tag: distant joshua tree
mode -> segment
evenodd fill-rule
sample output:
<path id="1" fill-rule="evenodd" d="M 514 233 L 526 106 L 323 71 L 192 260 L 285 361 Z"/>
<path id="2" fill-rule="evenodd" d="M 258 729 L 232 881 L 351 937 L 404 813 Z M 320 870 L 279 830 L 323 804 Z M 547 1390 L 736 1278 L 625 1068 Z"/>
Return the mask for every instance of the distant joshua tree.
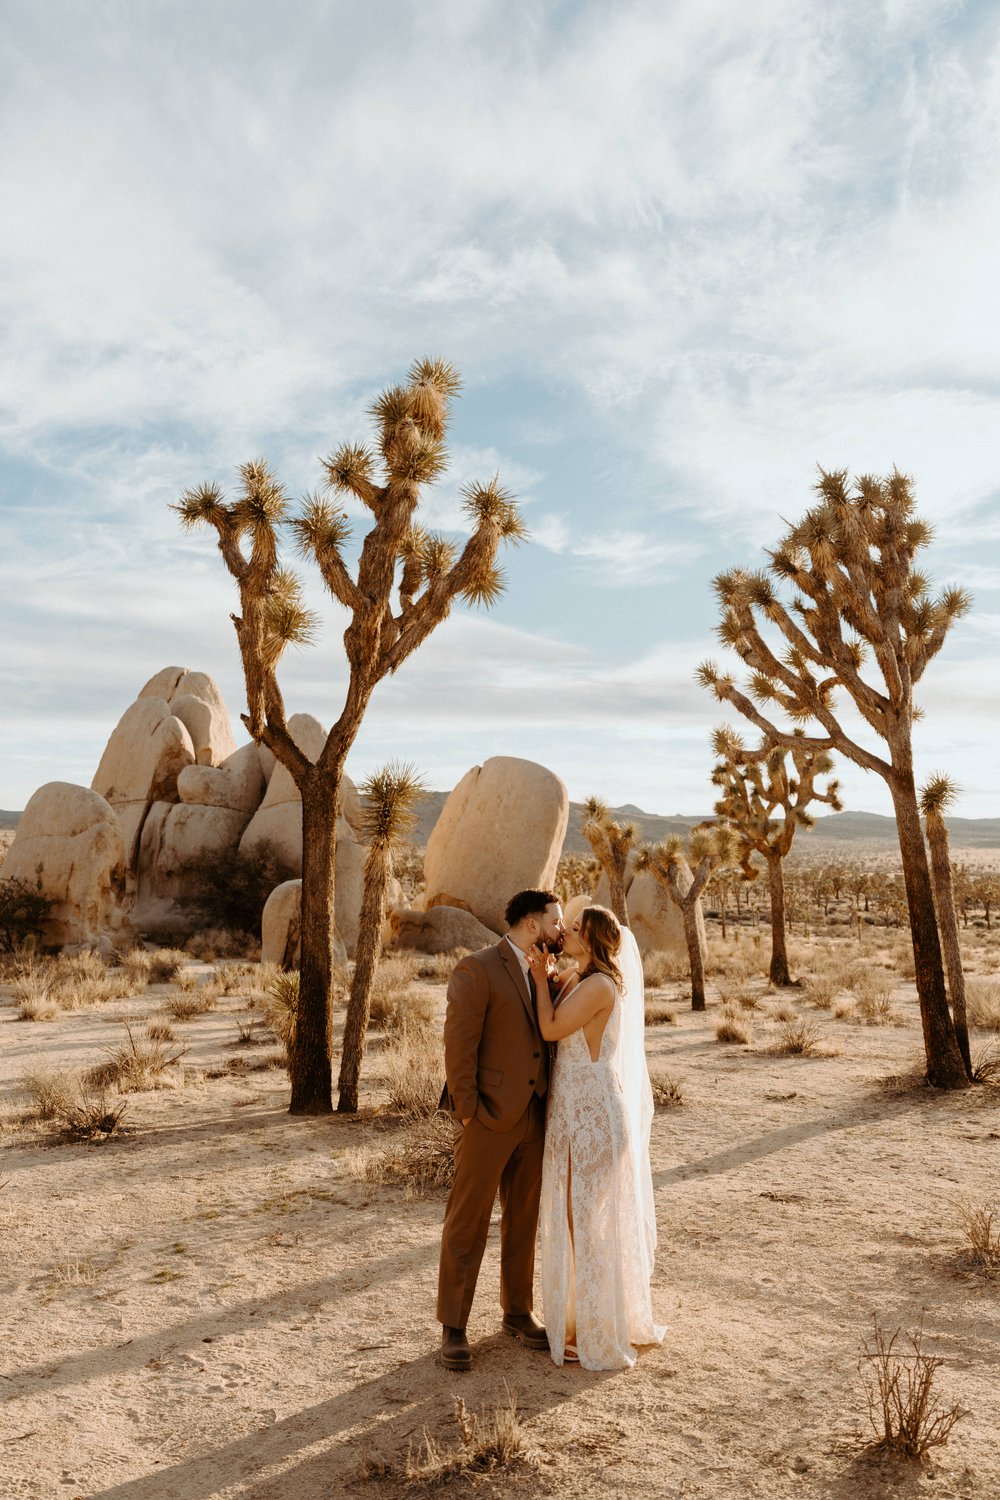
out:
<path id="1" fill-rule="evenodd" d="M 790 746 L 771 746 L 766 741 L 751 750 L 729 726 L 720 726 L 713 732 L 713 748 L 718 758 L 711 780 L 723 792 L 713 809 L 735 833 L 742 869 L 749 878 L 756 871 L 751 859 L 755 852 L 763 856 L 768 874 L 772 936 L 769 980 L 775 986 L 792 985 L 787 959 L 783 863 L 799 826 L 811 828 L 816 820 L 806 810 L 812 801 L 825 803 L 836 811 L 841 810 L 838 781 L 830 780 L 823 791 L 816 786 L 816 778 L 830 774 L 834 763 L 830 755 L 807 744 L 800 729 Z"/>
<path id="2" fill-rule="evenodd" d="M 648 871 L 664 889 L 681 913 L 688 955 L 691 982 L 692 1010 L 701 1012 L 706 1008 L 705 985 L 705 957 L 698 922 L 701 895 L 711 877 L 734 865 L 738 856 L 737 840 L 728 827 L 694 828 L 690 835 L 686 852 L 683 837 L 673 835 L 656 846 L 645 846 L 637 853 L 636 871 Z"/>
<path id="3" fill-rule="evenodd" d="M 415 806 L 427 790 L 412 766 L 391 763 L 367 778 L 359 788 L 363 798 L 363 830 L 368 846 L 363 875 L 363 892 L 354 971 L 345 1020 L 339 1079 L 338 1112 L 355 1113 L 358 1108 L 359 1086 L 370 1012 L 370 1002 L 380 954 L 382 929 L 386 913 L 386 892 L 393 873 L 393 860 L 416 821 Z"/>
<path id="4" fill-rule="evenodd" d="M 722 610 L 719 638 L 740 656 L 752 673 L 748 692 L 710 661 L 699 669 L 700 680 L 749 719 L 774 745 L 793 746 L 796 728 L 782 728 L 763 711 L 767 704 L 785 712 L 793 724 L 817 723 L 823 731 L 802 741 L 816 751 L 834 750 L 885 779 L 893 800 L 902 859 L 929 1083 L 944 1088 L 965 1088 L 969 1080 L 948 1007 L 940 943 L 917 797 L 913 763 L 914 690 L 954 623 L 970 606 L 968 592 L 953 586 L 932 599 L 927 578 L 915 566 L 915 557 L 931 541 L 930 527 L 915 515 L 911 479 L 897 471 L 884 478 L 862 476 L 849 491 L 846 471 L 819 474 L 819 501 L 770 553 L 769 574 L 794 590 L 791 603 L 783 603 L 767 573 L 735 569 L 714 580 Z M 845 690 L 868 727 L 887 746 L 887 759 L 849 737 L 836 713 L 836 692 Z"/>
<path id="5" fill-rule="evenodd" d="M 958 793 L 957 785 L 945 774 L 938 772 L 933 774 L 920 790 L 920 804 L 924 817 L 938 920 L 956 1037 L 970 1078 L 973 1074 L 968 1029 L 965 982 L 961 953 L 954 885 L 945 812 L 954 802 Z"/>
<path id="6" fill-rule="evenodd" d="M 591 797 L 584 804 L 585 820 L 582 831 L 608 880 L 610 893 L 610 907 L 623 926 L 629 926 L 625 881 L 629 856 L 636 840 L 636 828 L 633 822 L 620 823 L 613 819 L 606 803 L 597 797 Z"/>
<path id="7" fill-rule="evenodd" d="M 237 499 L 228 502 L 214 482 L 187 491 L 174 507 L 185 526 L 206 525 L 216 530 L 220 552 L 239 589 L 240 614 L 233 616 L 244 671 L 248 710 L 241 718 L 253 738 L 268 747 L 291 774 L 302 799 L 303 843 L 300 1000 L 290 1061 L 291 1112 L 313 1114 L 332 1112 L 331 1008 L 336 812 L 344 764 L 377 683 L 400 666 L 448 614 L 456 598 L 490 606 L 503 590 L 496 558 L 501 543 L 525 536 L 517 505 L 496 480 L 464 487 L 465 508 L 474 529 L 459 555 L 451 542 L 422 528 L 417 515 L 422 486 L 435 480 L 447 467 L 445 439 L 451 402 L 461 386 L 456 370 L 441 360 L 424 359 L 410 369 L 408 383 L 387 389 L 371 408 L 378 430 L 377 453 L 363 446 L 345 445 L 325 460 L 327 488 L 358 500 L 372 515 L 353 576 L 343 554 L 351 532 L 347 514 L 327 498 L 309 494 L 293 515 L 286 493 L 262 459 L 243 465 Z M 316 762 L 311 762 L 290 735 L 276 671 L 286 646 L 312 641 L 317 619 L 304 605 L 299 579 L 280 564 L 278 539 L 284 527 L 302 555 L 316 563 L 328 592 L 349 614 L 344 640 L 349 678 L 343 707 Z"/>

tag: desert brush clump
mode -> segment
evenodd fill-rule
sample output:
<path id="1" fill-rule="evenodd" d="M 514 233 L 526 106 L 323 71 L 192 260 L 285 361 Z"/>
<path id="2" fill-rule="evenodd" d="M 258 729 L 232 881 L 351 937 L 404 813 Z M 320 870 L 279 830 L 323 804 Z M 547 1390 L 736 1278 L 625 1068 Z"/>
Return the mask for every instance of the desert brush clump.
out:
<path id="1" fill-rule="evenodd" d="M 369 1024 L 371 1028 L 391 1034 L 406 1031 L 435 1029 L 438 1018 L 438 999 L 434 990 L 418 983 L 410 983 L 400 988 L 384 989 L 372 996 Z"/>
<path id="2" fill-rule="evenodd" d="M 868 1450 L 918 1462 L 923 1461 L 931 1449 L 945 1444 L 956 1424 L 970 1413 L 956 1402 L 946 1408 L 932 1391 L 937 1373 L 944 1361 L 941 1357 L 928 1354 L 923 1347 L 923 1318 L 914 1331 L 906 1335 L 910 1348 L 908 1353 L 897 1346 L 902 1330 L 898 1328 L 887 1338 L 877 1314 L 873 1314 L 873 1336 L 871 1342 L 865 1341 L 858 1365 L 875 1440 Z"/>
<path id="3" fill-rule="evenodd" d="M 748 1023 L 734 1011 L 725 1009 L 716 1024 L 714 1034 L 717 1042 L 727 1044 L 751 1045 L 753 1037 L 752 1029 Z"/>
<path id="4" fill-rule="evenodd" d="M 816 1056 L 818 1052 L 819 1033 L 816 1024 L 798 1015 L 782 1020 L 772 1051 L 779 1055 Z"/>
<path id="5" fill-rule="evenodd" d="M 164 1011 L 177 1021 L 186 1021 L 211 1012 L 216 1008 L 218 996 L 212 987 L 197 985 L 188 990 L 168 996 L 165 1000 L 163 1006 Z"/>
<path id="6" fill-rule="evenodd" d="M 958 1221 L 966 1240 L 963 1258 L 965 1265 L 990 1280 L 1000 1272 L 1000 1211 L 993 1203 L 962 1203 L 958 1210 Z"/>
<path id="7" fill-rule="evenodd" d="M 682 1086 L 670 1073 L 662 1069 L 655 1069 L 650 1071 L 650 1081 L 655 1108 L 669 1108 L 678 1107 L 683 1104 L 684 1098 Z"/>
<path id="8" fill-rule="evenodd" d="M 154 951 L 151 956 L 148 979 L 149 984 L 171 983 L 190 960 L 190 955 L 182 950 L 162 948 Z"/>
<path id="9" fill-rule="evenodd" d="M 0 880 L 0 952 L 13 954 L 27 944 L 40 944 L 51 906 L 50 900 L 23 879 L 3 876 Z M 3 862 L 4 851 L 0 848 L 0 866 Z"/>
<path id="10" fill-rule="evenodd" d="M 37 1069 L 23 1076 L 21 1086 L 33 1104 L 32 1114 L 38 1119 L 60 1125 L 65 1139 L 95 1139 L 111 1135 L 118 1127 L 126 1112 L 127 1104 L 123 1101 L 110 1101 L 105 1090 L 92 1084 L 84 1073 L 74 1070 Z"/>
<path id="11" fill-rule="evenodd" d="M 91 1088 L 103 1090 L 114 1088 L 121 1093 L 144 1091 L 168 1086 L 176 1081 L 177 1075 L 170 1072 L 185 1054 L 188 1048 L 180 1046 L 170 1048 L 161 1041 L 150 1037 L 135 1037 L 128 1021 L 124 1023 L 125 1039 L 108 1053 L 104 1060 L 88 1069 L 83 1075 L 85 1083 Z"/>
<path id="12" fill-rule="evenodd" d="M 969 1024 L 979 1030 L 987 1030 L 1000 1031 L 1000 980 L 978 976 L 969 976 L 966 980 L 966 991 L 967 1011 Z"/>
<path id="13" fill-rule="evenodd" d="M 490 1411 L 477 1414 L 469 1412 L 462 1398 L 455 1400 L 455 1418 L 458 1429 L 458 1440 L 448 1444 L 433 1438 L 426 1428 L 415 1451 L 411 1445 L 404 1460 L 400 1462 L 373 1455 L 364 1461 L 359 1472 L 360 1479 L 401 1482 L 416 1490 L 439 1489 L 458 1481 L 473 1481 L 478 1478 L 530 1468 L 534 1462 L 517 1405 L 516 1395 L 505 1381 L 506 1399 Z"/>
<path id="14" fill-rule="evenodd" d="M 449 1189 L 453 1176 L 453 1129 L 450 1119 L 441 1111 L 419 1117 L 383 1139 L 358 1148 L 345 1159 L 345 1169 L 355 1180 L 379 1185 L 402 1186 L 415 1197 Z"/>
<path id="15" fill-rule="evenodd" d="M 672 1025 L 677 1024 L 677 1014 L 675 1009 L 663 999 L 655 998 L 645 1000 L 645 1022 L 647 1026 Z"/>
<path id="16" fill-rule="evenodd" d="M 394 1033 L 381 1058 L 390 1109 L 404 1115 L 429 1115 L 438 1108 L 444 1074 L 443 1053 L 440 1039 L 423 1027 L 401 1029 Z"/>
<path id="17" fill-rule="evenodd" d="M 670 984 L 683 982 L 687 975 L 687 964 L 685 959 L 678 955 L 660 950 L 655 950 L 643 956 L 643 972 L 646 989 L 660 988 Z"/>

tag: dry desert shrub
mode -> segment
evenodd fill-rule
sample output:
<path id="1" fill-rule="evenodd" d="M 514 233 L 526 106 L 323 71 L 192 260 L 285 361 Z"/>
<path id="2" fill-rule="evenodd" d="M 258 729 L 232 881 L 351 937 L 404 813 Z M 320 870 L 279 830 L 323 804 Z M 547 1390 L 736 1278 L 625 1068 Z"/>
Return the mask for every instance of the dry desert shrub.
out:
<path id="1" fill-rule="evenodd" d="M 968 1022 L 973 1027 L 984 1030 L 1000 1030 L 1000 981 L 977 976 L 971 976 L 966 979 L 966 997 Z"/>
<path id="2" fill-rule="evenodd" d="M 658 1108 L 668 1108 L 677 1107 L 683 1104 L 684 1099 L 682 1086 L 675 1080 L 673 1076 L 664 1070 L 652 1070 L 650 1074 L 650 1082 L 652 1090 L 654 1106 Z"/>
<path id="3" fill-rule="evenodd" d="M 146 1034 L 150 1040 L 164 1042 L 171 1042 L 176 1040 L 176 1036 L 168 1022 L 152 1020 L 147 1024 Z"/>
<path id="4" fill-rule="evenodd" d="M 416 977 L 425 980 L 447 981 L 461 958 L 470 950 L 458 949 L 447 953 L 419 955 L 416 960 Z"/>
<path id="5" fill-rule="evenodd" d="M 287 1059 L 294 1041 L 297 1012 L 299 1000 L 299 973 L 295 971 L 278 971 L 271 976 L 267 989 L 261 997 L 259 1003 L 266 1023 L 284 1047 Z"/>
<path id="6" fill-rule="evenodd" d="M 444 1074 L 443 1054 L 440 1042 L 425 1026 L 396 1031 L 383 1056 L 389 1105 L 392 1110 L 403 1115 L 426 1116 L 438 1109 Z"/>
<path id="7" fill-rule="evenodd" d="M 193 935 L 185 943 L 187 954 L 200 961 L 211 962 L 224 959 L 249 961 L 259 957 L 260 949 L 259 937 L 255 934 L 222 927 L 210 927 Z"/>
<path id="8" fill-rule="evenodd" d="M 733 1010 L 724 1010 L 715 1028 L 715 1040 L 720 1043 L 750 1045 L 752 1041 L 752 1030 L 749 1024 Z"/>
<path id="9" fill-rule="evenodd" d="M 837 995 L 843 987 L 831 973 L 807 978 L 805 989 L 805 997 L 815 1008 L 823 1010 L 831 1010 Z"/>
<path id="10" fill-rule="evenodd" d="M 33 959 L 21 964 L 13 985 L 14 1000 L 19 1004 L 19 1018 L 25 1020 L 52 1019 L 61 1012 L 130 997 L 136 988 L 125 973 L 109 973 L 107 966 L 98 955 L 87 952 L 71 956 L 61 955 L 54 959 Z"/>
<path id="11" fill-rule="evenodd" d="M 218 998 L 218 987 L 210 981 L 200 985 L 193 985 L 185 992 L 169 996 L 164 1003 L 164 1008 L 176 1021 L 185 1021 L 215 1010 Z"/>
<path id="12" fill-rule="evenodd" d="M 224 996 L 258 994 L 263 992 L 273 976 L 269 974 L 262 985 L 259 965 L 249 962 L 226 962 L 219 965 L 216 972 L 216 977 L 221 987 L 220 991 Z M 275 966 L 267 965 L 268 970 Z"/>
<path id="13" fill-rule="evenodd" d="M 759 974 L 759 964 L 741 950 L 724 947 L 710 947 L 706 971 L 710 975 L 720 980 L 726 979 L 738 986 L 744 985 L 749 979 Z"/>
<path id="14" fill-rule="evenodd" d="M 345 1158 L 345 1167 L 349 1175 L 357 1180 L 373 1184 L 403 1186 L 411 1193 L 418 1196 L 450 1187 L 453 1174 L 453 1129 L 450 1119 L 440 1111 L 417 1119 L 388 1140 L 360 1147 Z"/>
<path id="15" fill-rule="evenodd" d="M 154 951 L 150 956 L 149 982 L 154 984 L 168 983 L 174 980 L 184 965 L 190 961 L 190 955 L 181 950 L 162 948 Z"/>
<path id="16" fill-rule="evenodd" d="M 972 1077 L 975 1082 L 983 1084 L 994 1084 L 1000 1081 L 1000 1052 L 992 1040 L 973 1057 Z"/>
<path id="17" fill-rule="evenodd" d="M 153 956 L 147 949 L 137 947 L 126 951 L 119 955 L 118 962 L 123 972 L 135 988 L 134 992 L 138 992 L 145 988 L 149 981 L 153 963 Z"/>
<path id="18" fill-rule="evenodd" d="M 439 1489 L 457 1480 L 473 1481 L 479 1477 L 533 1465 L 515 1395 L 505 1381 L 506 1400 L 487 1413 L 470 1413 L 460 1397 L 456 1402 L 457 1442 L 444 1446 L 425 1430 L 416 1452 L 411 1447 L 402 1463 L 370 1456 L 361 1467 L 360 1478 L 404 1482 L 412 1491 Z"/>
<path id="19" fill-rule="evenodd" d="M 780 1001 L 770 1013 L 772 1019 L 780 1023 L 788 1023 L 793 1022 L 799 1019 L 798 1013 L 793 1005 L 786 1001 Z"/>
<path id="20" fill-rule="evenodd" d="M 857 1009 L 854 999 L 843 999 L 835 1002 L 832 1007 L 832 1014 L 834 1019 L 843 1020 L 855 1020 Z"/>
<path id="21" fill-rule="evenodd" d="M 674 954 L 657 950 L 646 955 L 643 960 L 644 981 L 647 988 L 658 988 L 674 982 L 683 982 L 688 973 L 687 959 Z"/>
<path id="22" fill-rule="evenodd" d="M 35 1021 L 50 1020 L 61 1014 L 61 1008 L 53 994 L 51 981 L 47 973 L 32 966 L 30 970 L 22 973 L 15 979 L 12 987 L 14 1000 L 18 1007 L 18 1019 L 25 1021 Z"/>
<path id="23" fill-rule="evenodd" d="M 60 1124 L 67 1139 L 93 1139 L 112 1134 L 121 1122 L 127 1107 L 125 1102 L 109 1103 L 104 1089 L 95 1087 L 79 1072 L 40 1069 L 25 1075 L 21 1086 L 33 1101 L 35 1118 Z"/>
<path id="24" fill-rule="evenodd" d="M 896 1349 L 901 1332 L 899 1328 L 887 1339 L 878 1317 L 873 1314 L 873 1343 L 865 1342 L 858 1364 L 868 1408 L 869 1417 L 876 1439 L 869 1450 L 921 1462 L 932 1448 L 945 1445 L 954 1427 L 969 1412 L 956 1403 L 946 1408 L 933 1393 L 933 1384 L 943 1359 L 924 1352 L 922 1319 L 916 1330 L 906 1335 L 910 1345 L 909 1354 Z"/>
<path id="25" fill-rule="evenodd" d="M 168 1048 L 162 1041 L 147 1037 L 136 1039 L 128 1022 L 124 1022 L 126 1039 L 108 1054 L 104 1061 L 93 1066 L 84 1073 L 84 1082 L 88 1087 L 99 1090 L 115 1088 L 120 1092 L 136 1092 L 168 1086 L 175 1078 L 168 1077 L 168 1071 L 175 1066 L 188 1050 L 183 1047 Z"/>
<path id="26" fill-rule="evenodd" d="M 645 1005 L 645 1022 L 646 1026 L 672 1025 L 677 1023 L 677 1012 L 666 1001 L 655 999 L 647 999 Z"/>
<path id="27" fill-rule="evenodd" d="M 372 1028 L 382 1030 L 390 1034 L 421 1029 L 428 1030 L 434 1027 L 438 1013 L 438 1005 L 436 993 L 428 987 L 417 983 L 408 983 L 403 988 L 379 989 L 376 978 L 376 988 L 372 995 L 369 1022 Z"/>
<path id="28" fill-rule="evenodd" d="M 958 1208 L 959 1222 L 967 1241 L 965 1258 L 968 1265 L 988 1279 L 992 1279 L 1000 1270 L 1000 1214 L 993 1205 L 983 1204 L 963 1204 Z"/>
<path id="29" fill-rule="evenodd" d="M 735 1011 L 739 1009 L 750 1012 L 755 1011 L 760 1004 L 761 997 L 759 992 L 745 984 L 722 986 L 719 990 L 719 999 L 722 1009 Z"/>
<path id="30" fill-rule="evenodd" d="M 802 1017 L 795 1015 L 782 1022 L 773 1051 L 780 1055 L 817 1056 L 818 1052 L 818 1030 L 815 1024 Z"/>

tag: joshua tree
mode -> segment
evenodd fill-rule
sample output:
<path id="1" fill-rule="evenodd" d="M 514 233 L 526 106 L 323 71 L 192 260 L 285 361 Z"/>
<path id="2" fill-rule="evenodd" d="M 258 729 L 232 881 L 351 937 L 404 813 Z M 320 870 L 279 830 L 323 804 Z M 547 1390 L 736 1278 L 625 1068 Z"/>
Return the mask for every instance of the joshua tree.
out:
<path id="1" fill-rule="evenodd" d="M 740 862 L 745 875 L 753 871 L 752 856 L 756 852 L 764 857 L 768 874 L 772 937 L 769 979 L 774 986 L 791 985 L 785 937 L 785 899 L 783 865 L 799 826 L 813 827 L 815 820 L 806 810 L 812 800 L 825 803 L 839 811 L 839 784 L 831 779 L 823 791 L 816 787 L 816 777 L 830 774 L 834 762 L 828 752 L 808 746 L 800 729 L 789 747 L 769 745 L 766 740 L 753 750 L 728 726 L 719 726 L 713 733 L 713 750 L 719 758 L 710 779 L 723 792 L 713 809 L 733 831 L 739 846 Z M 794 774 L 789 774 L 788 759 Z"/>
<path id="2" fill-rule="evenodd" d="M 671 836 L 657 846 L 645 846 L 637 853 L 636 871 L 648 871 L 666 891 L 681 913 L 690 967 L 692 1010 L 705 1011 L 705 958 L 698 920 L 702 892 L 712 875 L 735 863 L 738 851 L 736 839 L 728 828 L 692 829 L 687 852 L 691 863 L 685 859 L 684 840 L 678 835 Z"/>
<path id="3" fill-rule="evenodd" d="M 339 1079 L 338 1112 L 356 1113 L 358 1106 L 359 1083 L 369 1019 L 371 993 L 377 969 L 386 909 L 386 891 L 393 872 L 393 858 L 416 822 L 415 806 L 427 789 L 411 766 L 389 764 L 365 780 L 359 789 L 364 797 L 363 828 L 369 846 L 364 866 L 362 903 L 353 977 L 345 1020 Z"/>
<path id="4" fill-rule="evenodd" d="M 425 360 L 412 366 L 407 384 L 387 389 L 371 408 L 378 428 L 378 452 L 346 444 L 325 460 L 327 489 L 359 500 L 373 516 L 352 575 L 343 553 L 351 531 L 346 513 L 324 496 L 307 495 L 293 515 L 286 493 L 262 460 L 242 466 L 238 497 L 228 502 L 216 483 L 187 491 L 175 507 L 186 527 L 205 523 L 217 532 L 219 549 L 239 589 L 240 613 L 233 616 L 244 671 L 248 709 L 242 719 L 252 737 L 269 748 L 292 775 L 302 799 L 303 843 L 300 1003 L 290 1064 L 292 1113 L 331 1112 L 331 982 L 335 867 L 335 819 L 344 764 L 377 683 L 400 666 L 448 614 L 455 598 L 491 605 L 503 589 L 496 559 L 501 541 L 519 539 L 525 532 L 515 503 L 497 481 L 464 487 L 465 507 L 474 530 L 459 555 L 450 542 L 419 527 L 417 512 L 421 486 L 436 479 L 447 466 L 445 440 L 450 403 L 461 384 L 454 368 L 440 360 Z M 276 668 L 287 645 L 311 641 L 317 621 L 303 605 L 299 580 L 279 562 L 279 535 L 289 531 L 301 554 L 316 563 L 328 592 L 349 614 L 344 640 L 349 679 L 342 709 L 315 764 L 289 734 Z"/>
<path id="5" fill-rule="evenodd" d="M 585 820 L 582 830 L 609 882 L 611 908 L 622 925 L 628 926 L 628 917 L 625 880 L 629 855 L 635 842 L 636 830 L 634 823 L 619 823 L 612 818 L 608 806 L 600 799 L 591 796 L 584 804 Z"/>
<path id="6" fill-rule="evenodd" d="M 735 569 L 714 580 L 723 611 L 719 637 L 743 659 L 753 675 L 747 692 L 709 661 L 699 669 L 699 679 L 753 722 L 774 745 L 792 746 L 796 729 L 779 727 L 763 710 L 769 703 L 786 712 L 794 724 L 818 723 L 822 732 L 803 741 L 817 751 L 835 750 L 886 781 L 894 803 L 903 866 L 929 1082 L 938 1087 L 962 1088 L 969 1082 L 948 1008 L 930 876 L 917 802 L 912 750 L 913 692 L 955 620 L 969 608 L 969 594 L 953 586 L 932 599 L 926 577 L 913 566 L 917 554 L 931 539 L 930 527 L 915 515 L 911 480 L 897 471 L 884 478 L 860 477 L 849 492 L 846 471 L 819 474 L 819 501 L 770 553 L 769 573 Z M 848 737 L 835 708 L 838 689 L 846 691 L 863 720 L 888 749 L 886 758 Z M 772 577 L 794 588 L 793 600 L 787 604 L 778 597 Z M 862 674 L 870 661 L 872 682 Z"/>
<path id="7" fill-rule="evenodd" d="M 956 1036 L 970 1079 L 973 1075 L 968 1030 L 965 983 L 961 952 L 949 842 L 945 813 L 955 800 L 958 790 L 954 782 L 944 773 L 934 773 L 920 790 L 920 804 L 924 817 L 939 928 Z"/>

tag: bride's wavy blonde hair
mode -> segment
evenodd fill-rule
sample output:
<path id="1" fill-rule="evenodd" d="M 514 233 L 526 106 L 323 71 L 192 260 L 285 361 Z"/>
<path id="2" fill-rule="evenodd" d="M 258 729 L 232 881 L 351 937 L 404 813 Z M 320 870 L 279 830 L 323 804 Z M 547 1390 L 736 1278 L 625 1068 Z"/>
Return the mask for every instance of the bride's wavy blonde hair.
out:
<path id="1" fill-rule="evenodd" d="M 615 960 L 621 948 L 622 932 L 620 924 L 613 912 L 604 906 L 594 905 L 583 908 L 580 918 L 580 934 L 590 951 L 590 958 L 586 972 L 600 972 L 608 975 L 620 990 L 623 984 L 621 972 Z"/>

